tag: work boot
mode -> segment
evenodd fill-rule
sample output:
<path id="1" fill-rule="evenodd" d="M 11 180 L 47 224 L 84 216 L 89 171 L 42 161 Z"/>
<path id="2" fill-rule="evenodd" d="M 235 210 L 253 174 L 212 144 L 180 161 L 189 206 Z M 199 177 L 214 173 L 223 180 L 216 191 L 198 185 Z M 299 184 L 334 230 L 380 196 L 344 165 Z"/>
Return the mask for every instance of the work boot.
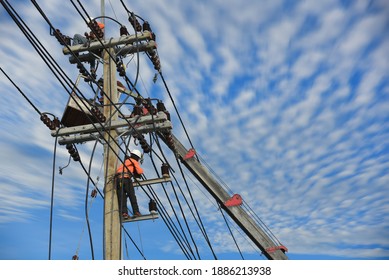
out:
<path id="1" fill-rule="evenodd" d="M 129 217 L 128 213 L 122 213 L 123 220 L 124 219 L 128 219 Z"/>
<path id="2" fill-rule="evenodd" d="M 133 216 L 132 217 L 132 218 L 136 218 L 141 216 L 141 213 L 139 212 L 135 212 Z"/>

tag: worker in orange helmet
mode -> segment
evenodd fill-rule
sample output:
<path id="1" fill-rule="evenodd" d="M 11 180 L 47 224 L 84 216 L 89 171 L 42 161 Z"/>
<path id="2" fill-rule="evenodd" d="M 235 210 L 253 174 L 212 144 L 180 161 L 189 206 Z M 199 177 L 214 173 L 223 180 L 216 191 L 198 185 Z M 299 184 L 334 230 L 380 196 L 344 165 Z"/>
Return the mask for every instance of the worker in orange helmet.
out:
<path id="1" fill-rule="evenodd" d="M 97 32 L 90 31 L 89 33 L 85 32 L 84 35 L 78 34 L 73 35 L 73 39 L 72 46 L 82 44 L 86 47 L 90 41 L 96 40 L 96 36 L 95 33 Z M 93 30 L 92 25 L 96 22 L 101 32 L 99 37 L 103 38 L 105 25 L 103 23 L 99 22 L 92 18 L 90 18 L 88 22 L 88 26 Z M 94 76 L 96 72 L 96 62 L 94 58 L 89 61 L 90 65 L 90 71 Z"/>
<path id="2" fill-rule="evenodd" d="M 126 156 L 124 163 L 120 165 L 117 169 L 116 174 L 116 184 L 118 197 L 119 207 L 121 212 L 124 219 L 128 219 L 127 196 L 130 200 L 131 205 L 133 212 L 133 218 L 141 216 L 138 205 L 134 187 L 132 177 L 141 178 L 141 174 L 143 174 L 143 170 L 140 165 L 140 160 L 142 157 L 142 153 L 138 150 L 134 149 L 136 150 L 132 150 L 130 157 Z"/>

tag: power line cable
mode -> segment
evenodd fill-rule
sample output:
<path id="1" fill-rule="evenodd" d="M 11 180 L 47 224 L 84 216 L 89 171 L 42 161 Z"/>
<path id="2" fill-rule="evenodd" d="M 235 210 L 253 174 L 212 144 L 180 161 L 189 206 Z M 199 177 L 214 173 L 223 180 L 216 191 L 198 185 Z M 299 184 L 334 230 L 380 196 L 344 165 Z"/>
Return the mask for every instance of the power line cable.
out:
<path id="1" fill-rule="evenodd" d="M 178 197 L 178 195 L 174 187 L 173 188 L 173 192 L 175 196 L 177 203 L 187 229 L 190 237 L 195 248 L 198 258 L 201 259 L 200 256 L 199 251 L 194 238 L 190 229 L 190 227 L 186 218 L 186 216 L 181 203 Z M 176 182 L 179 189 L 180 187 L 177 180 Z"/>
<path id="2" fill-rule="evenodd" d="M 53 214 L 54 201 L 55 177 L 55 164 L 56 160 L 57 140 L 57 134 L 55 138 L 53 161 L 52 182 L 51 195 L 50 204 L 50 208 L 49 229 L 49 234 L 48 255 L 48 260 L 51 260 L 52 242 L 52 236 Z M 28 102 L 39 115 L 42 115 L 41 111 L 36 107 L 33 103 L 24 93 L 17 85 L 7 74 L 0 66 L 1 73 L 2 72 L 13 85 L 19 92 Z"/>
<path id="3" fill-rule="evenodd" d="M 1 73 L 2 72 L 7 78 L 14 86 L 19 92 L 27 101 L 40 116 L 41 114 L 40 110 L 33 104 L 33 103 L 23 92 L 14 82 L 0 66 Z"/>
<path id="4" fill-rule="evenodd" d="M 227 225 L 229 231 L 238 250 L 240 255 L 241 255 L 242 260 L 244 260 L 243 254 L 242 253 L 239 247 L 239 245 L 238 245 L 234 235 L 233 234 L 230 227 L 224 214 L 221 208 L 222 207 L 219 207 L 220 211 L 220 213 L 221 213 L 226 225 Z"/>
<path id="5" fill-rule="evenodd" d="M 203 223 L 199 213 L 195 202 L 192 194 L 189 187 L 185 176 L 181 166 L 177 158 L 177 163 L 180 168 L 180 170 L 189 194 L 196 212 L 198 219 L 198 221 L 196 218 L 190 206 L 189 207 L 192 214 L 199 227 L 215 259 L 217 259 L 217 257 L 213 249 L 207 234 Z M 185 197 L 181 189 L 180 187 L 180 189 L 181 191 L 184 197 Z M 187 204 L 189 205 L 188 201 Z M 185 199 L 187 202 L 186 198 Z"/>
<path id="6" fill-rule="evenodd" d="M 184 252 L 188 259 L 192 259 L 188 253 L 192 253 L 193 257 L 195 258 L 192 248 L 179 219 L 174 207 L 164 185 L 162 184 L 161 184 L 163 190 L 175 217 L 176 217 L 177 222 L 181 230 L 180 232 L 170 216 L 169 215 L 165 215 L 165 219 L 163 216 L 163 219 L 166 225 L 172 234 L 176 241 L 180 247 Z M 151 189 L 151 192 L 154 193 L 154 198 L 157 202 L 157 204 L 160 209 L 163 213 L 167 212 L 165 208 L 165 207 L 156 194 L 154 190 Z M 156 170 L 157 170 L 153 159 L 152 160 L 153 165 L 155 169 Z M 171 187 L 174 188 L 174 186 L 171 182 Z M 178 181 L 175 178 L 176 182 Z M 184 249 L 184 248 L 188 248 L 189 249 Z"/>
<path id="7" fill-rule="evenodd" d="M 89 190 L 90 176 L 89 176 L 88 176 L 87 183 L 85 201 L 85 216 L 88 229 L 88 232 L 90 241 L 90 245 L 92 260 L 94 260 L 94 253 L 93 244 L 92 235 L 90 227 L 89 216 L 88 204 Z M 94 147 L 93 147 L 91 156 L 88 169 L 88 173 L 89 175 L 91 174 L 91 169 L 95 151 L 97 146 L 98 141 L 95 141 Z"/>
<path id="8" fill-rule="evenodd" d="M 168 86 L 166 82 L 162 73 L 163 72 L 159 72 L 159 73 L 161 77 L 166 90 L 174 107 L 180 122 L 183 128 L 189 142 L 192 148 L 194 149 L 193 143 L 192 142 L 190 138 L 186 128 L 180 115 L 178 111 L 178 109 L 173 98 Z M 197 155 L 196 156 L 197 158 Z"/>
<path id="9" fill-rule="evenodd" d="M 150 192 L 152 193 L 153 197 L 156 202 L 158 206 L 159 212 L 161 215 L 162 219 L 173 237 L 185 256 L 186 256 L 188 260 L 189 260 L 193 259 L 190 254 L 192 250 L 190 249 L 190 245 L 186 245 L 189 243 L 184 240 L 188 238 L 187 237 L 186 238 L 185 233 L 181 233 L 178 229 L 172 218 L 167 214 L 167 211 L 160 199 L 152 188 L 150 188 Z"/>
<path id="10" fill-rule="evenodd" d="M 166 198 L 168 202 L 180 229 L 180 231 L 179 232 L 177 228 L 177 227 L 169 215 L 167 215 L 168 219 L 164 219 L 165 224 L 169 227 L 169 231 L 170 229 L 174 228 L 177 229 L 177 230 L 171 231 L 171 233 L 176 232 L 180 238 L 177 237 L 176 241 L 177 241 L 180 247 L 183 248 L 185 247 L 188 248 L 187 254 L 187 258 L 189 256 L 189 252 L 190 252 L 195 259 L 196 259 L 196 257 L 190 245 L 190 243 L 188 237 L 187 237 L 180 220 L 174 206 L 173 205 L 168 193 L 166 190 L 165 185 L 161 184 Z M 152 163 L 156 171 L 158 174 L 155 164 L 153 160 L 152 159 Z M 157 204 L 164 209 L 166 207 L 161 203 Z M 174 186 L 172 182 L 170 182 L 172 188 L 174 191 Z M 178 185 L 178 182 L 176 178 L 172 175 L 176 182 Z M 175 225 L 171 228 L 168 226 L 171 224 Z M 160 201 L 158 197 L 155 195 L 157 201 Z M 165 222 L 169 221 L 169 225 Z"/>
<path id="11" fill-rule="evenodd" d="M 54 151 L 53 160 L 52 179 L 51 197 L 50 202 L 50 212 L 49 231 L 49 241 L 48 256 L 48 260 L 51 260 L 52 240 L 52 235 L 53 217 L 54 197 L 54 192 L 55 186 L 54 182 L 55 174 L 55 167 L 56 155 L 57 141 L 57 137 L 55 137 Z"/>

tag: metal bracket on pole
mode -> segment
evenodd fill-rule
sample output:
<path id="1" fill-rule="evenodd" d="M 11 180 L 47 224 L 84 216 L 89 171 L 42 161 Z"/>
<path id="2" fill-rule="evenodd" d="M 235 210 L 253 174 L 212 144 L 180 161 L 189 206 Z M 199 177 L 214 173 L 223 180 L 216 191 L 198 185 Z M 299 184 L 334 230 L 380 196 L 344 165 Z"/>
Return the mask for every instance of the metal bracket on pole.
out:
<path id="1" fill-rule="evenodd" d="M 159 214 L 157 213 L 153 213 L 155 214 L 149 214 L 143 215 L 136 217 L 127 219 L 123 219 L 122 222 L 122 223 L 133 222 L 147 220 L 152 220 L 157 219 L 159 218 Z"/>
<path id="2" fill-rule="evenodd" d="M 239 194 L 235 194 L 223 204 L 227 207 L 239 206 L 242 205 L 242 201 L 243 203 L 241 196 Z"/>
<path id="3" fill-rule="evenodd" d="M 146 180 L 137 180 L 133 183 L 134 187 L 140 186 L 149 185 L 160 183 L 164 183 L 171 182 L 171 178 L 170 176 L 168 177 L 158 178 Z"/>
<path id="4" fill-rule="evenodd" d="M 196 152 L 195 150 L 191 148 L 190 150 L 189 148 L 189 150 L 183 158 L 183 160 L 187 160 L 194 157 L 196 153 Z"/>
<path id="5" fill-rule="evenodd" d="M 278 250 L 282 251 L 283 253 L 288 252 L 287 246 L 286 248 L 284 245 L 279 245 L 281 246 L 276 246 L 267 248 L 266 251 L 266 252 L 271 253 L 273 253 Z"/>

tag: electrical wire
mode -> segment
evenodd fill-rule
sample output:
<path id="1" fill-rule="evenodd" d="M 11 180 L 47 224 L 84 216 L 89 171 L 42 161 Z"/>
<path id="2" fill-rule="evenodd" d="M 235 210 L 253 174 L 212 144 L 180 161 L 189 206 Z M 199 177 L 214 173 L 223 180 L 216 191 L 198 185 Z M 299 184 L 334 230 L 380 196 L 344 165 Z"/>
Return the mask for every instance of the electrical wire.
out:
<path id="1" fill-rule="evenodd" d="M 90 242 L 90 245 L 92 260 L 94 260 L 94 252 L 92 235 L 90 227 L 89 216 L 88 204 L 89 190 L 90 180 L 90 176 L 88 176 L 86 191 L 85 200 L 85 217 L 88 229 L 88 233 Z M 98 141 L 95 141 L 90 160 L 88 170 L 88 174 L 91 174 L 91 169 L 95 151 L 97 146 Z"/>
<path id="2" fill-rule="evenodd" d="M 166 198 L 169 204 L 179 226 L 180 232 L 177 227 L 169 215 L 164 215 L 163 218 L 166 225 L 168 226 L 169 230 L 175 238 L 176 241 L 187 257 L 188 259 L 192 259 L 190 252 L 194 258 L 196 258 L 190 245 L 190 243 L 182 226 L 172 202 L 164 185 L 161 184 Z M 160 201 L 157 195 L 154 195 L 154 197 L 157 202 L 158 207 L 162 212 L 163 214 L 167 212 L 164 205 Z M 155 162 L 152 159 L 152 163 L 156 171 Z M 171 182 L 171 187 L 174 188 L 174 186 Z M 177 182 L 176 178 L 172 175 L 176 182 Z M 155 192 L 151 189 L 155 193 Z"/>
<path id="3" fill-rule="evenodd" d="M 191 192 L 182 169 L 181 165 L 177 158 L 177 162 L 180 168 L 180 170 L 189 194 L 196 212 L 198 219 L 198 221 L 196 218 L 194 214 L 191 209 L 192 214 L 196 221 L 212 253 L 216 261 L 217 259 L 217 257 L 213 249 L 207 234 L 201 218 L 198 211 L 197 207 L 194 201 L 193 196 Z M 187 201 L 188 205 L 190 204 Z"/>
<path id="4" fill-rule="evenodd" d="M 167 84 L 162 73 L 163 72 L 159 72 L 159 73 L 161 77 L 166 90 L 175 109 L 176 113 L 183 128 L 189 142 L 192 148 L 194 149 L 193 143 L 192 142 L 190 138 L 186 128 L 180 115 L 177 107 L 175 103 L 171 93 Z M 197 155 L 196 156 L 197 158 Z"/>
<path id="5" fill-rule="evenodd" d="M 56 157 L 57 141 L 57 137 L 55 137 L 54 149 L 53 154 L 53 159 L 52 178 L 51 198 L 50 201 L 50 212 L 49 231 L 49 241 L 48 256 L 48 260 L 51 260 L 52 241 L 52 237 L 53 217 L 54 199 L 54 195 L 55 183 L 54 185 L 55 179 L 55 165 Z"/>
<path id="6" fill-rule="evenodd" d="M 173 205 L 165 188 L 163 184 L 161 184 L 164 191 L 167 199 L 181 230 L 180 232 L 172 221 L 169 215 L 164 215 L 165 211 L 165 207 L 161 202 L 160 204 L 160 199 L 156 196 L 154 191 L 149 187 L 148 188 L 151 194 L 151 196 L 146 192 L 145 192 L 147 196 L 156 200 L 158 207 L 162 213 L 162 217 L 165 223 L 169 230 L 188 259 L 192 259 L 189 254 L 189 253 L 185 247 L 191 252 L 194 258 L 196 258 L 191 247 L 187 237 L 183 229 L 180 221 Z M 152 161 L 157 174 L 158 173 L 153 160 Z M 142 188 L 144 192 L 145 190 Z"/>
<path id="7" fill-rule="evenodd" d="M 1 73 L 2 72 L 7 78 L 14 86 L 19 92 L 33 108 L 40 116 L 41 114 L 40 110 L 33 104 L 33 103 L 23 92 L 14 82 L 0 66 Z M 4 5 L 3 2 L 2 4 Z"/>
<path id="8" fill-rule="evenodd" d="M 55 178 L 55 171 L 57 143 L 58 138 L 56 134 L 55 139 L 53 155 L 53 160 L 52 181 L 51 193 L 50 204 L 50 208 L 49 229 L 49 235 L 48 254 L 48 260 L 51 260 L 52 244 L 52 238 L 53 216 L 54 200 Z M 27 101 L 39 115 L 42 115 L 40 110 L 33 103 L 16 84 L 7 74 L 0 66 L 1 73 L 2 72 L 13 85 L 19 92 Z"/>
<path id="9" fill-rule="evenodd" d="M 227 225 L 229 231 L 237 248 L 242 259 L 243 261 L 244 259 L 243 255 L 239 247 L 239 245 L 238 245 L 234 235 L 233 234 L 230 227 L 224 214 L 221 208 L 222 207 L 219 207 L 220 213 L 221 213 L 226 225 Z"/>
<path id="10" fill-rule="evenodd" d="M 111 0 L 109 0 L 109 3 L 112 10 L 117 21 L 117 16 L 114 8 L 111 2 Z"/>

